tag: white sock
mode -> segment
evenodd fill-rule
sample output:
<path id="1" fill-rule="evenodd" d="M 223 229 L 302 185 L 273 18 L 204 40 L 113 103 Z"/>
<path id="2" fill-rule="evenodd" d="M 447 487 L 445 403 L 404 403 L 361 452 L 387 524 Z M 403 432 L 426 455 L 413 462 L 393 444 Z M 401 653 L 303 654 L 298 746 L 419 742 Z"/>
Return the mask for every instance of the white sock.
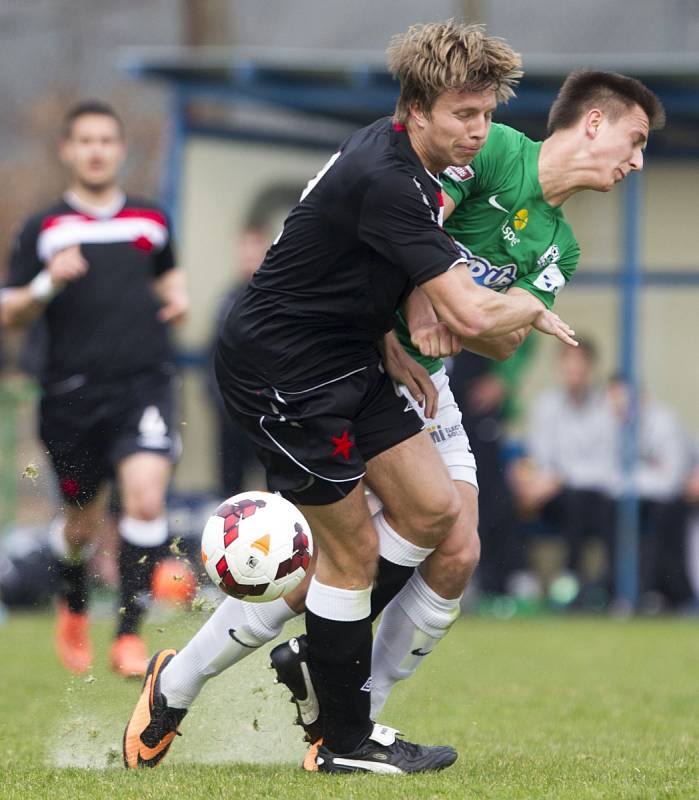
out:
<path id="1" fill-rule="evenodd" d="M 371 586 L 358 590 L 352 590 L 329 586 L 318 581 L 314 575 L 311 579 L 306 598 L 306 608 L 314 614 L 325 619 L 344 622 L 358 621 L 368 618 L 371 613 Z"/>
<path id="2" fill-rule="evenodd" d="M 433 552 L 434 548 L 427 548 L 416 545 L 402 537 L 396 530 L 389 525 L 385 518 L 383 510 L 379 510 L 372 518 L 374 526 L 379 538 L 380 555 L 386 560 L 398 565 L 412 567 L 417 567 Z"/>
<path id="3" fill-rule="evenodd" d="M 391 690 L 397 681 L 410 677 L 427 655 L 446 634 L 459 614 L 459 599 L 446 599 L 439 596 L 429 587 L 420 573 L 416 571 L 401 591 L 389 604 L 383 612 L 374 641 L 372 659 L 372 698 L 371 716 L 375 721 L 379 716 Z"/>
<path id="4" fill-rule="evenodd" d="M 249 603 L 228 597 L 221 604 L 190 641 L 172 660 L 162 672 L 160 688 L 171 708 L 188 708 L 196 698 L 208 679 L 218 674 L 244 658 L 262 645 L 274 639 L 280 634 L 284 624 L 297 615 L 282 598 L 266 603 Z"/>

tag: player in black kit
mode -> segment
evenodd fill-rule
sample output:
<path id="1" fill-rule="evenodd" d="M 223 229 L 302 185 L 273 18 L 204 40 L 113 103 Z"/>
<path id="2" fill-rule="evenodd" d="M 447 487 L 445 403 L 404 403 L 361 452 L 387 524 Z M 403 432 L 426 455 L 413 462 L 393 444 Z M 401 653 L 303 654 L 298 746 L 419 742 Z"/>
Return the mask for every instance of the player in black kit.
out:
<path id="1" fill-rule="evenodd" d="M 94 536 L 103 524 L 105 509 L 97 494 L 105 479 L 113 476 L 118 486 L 122 510 L 119 521 L 121 597 L 117 634 L 110 652 L 111 667 L 124 676 L 143 675 L 147 665 L 146 646 L 136 633 L 155 562 L 167 552 L 168 531 L 163 500 L 179 442 L 173 427 L 173 357 L 167 325 L 183 320 L 188 304 L 183 272 L 175 266 L 169 223 L 161 210 L 151 203 L 124 194 L 117 182 L 117 173 L 126 153 L 122 122 L 110 106 L 96 101 L 77 105 L 66 116 L 60 155 L 71 174 L 69 189 L 57 204 L 31 217 L 21 229 L 12 254 L 7 285 L 0 296 L 0 321 L 7 326 L 24 326 L 43 313 L 48 331 L 48 357 L 41 377 L 40 434 L 53 463 L 63 501 L 63 513 L 53 521 L 50 538 L 58 561 L 62 587 L 58 610 L 57 649 L 64 666 L 77 674 L 89 670 L 93 658 L 88 632 L 86 563 Z"/>
<path id="2" fill-rule="evenodd" d="M 519 58 L 504 41 L 485 36 L 480 27 L 448 23 L 414 27 L 397 47 L 401 60 L 394 70 L 402 85 L 395 117 L 382 119 L 350 136 L 307 187 L 261 267 L 229 315 L 220 338 L 217 357 L 218 383 L 230 414 L 247 430 L 267 471 L 268 485 L 300 506 L 318 542 L 318 562 L 306 596 L 307 660 L 322 711 L 322 738 L 316 761 L 319 771 L 415 772 L 448 767 L 457 757 L 453 748 L 415 745 L 395 737 L 397 732 L 370 720 L 372 620 L 449 531 L 459 513 L 459 497 L 439 455 L 417 415 L 395 389 L 380 354 L 381 342 L 394 325 L 394 313 L 416 285 L 422 286 L 444 323 L 461 338 L 509 336 L 528 324 L 571 342 L 570 328 L 550 311 L 533 312 L 517 299 L 476 286 L 459 251 L 441 227 L 442 201 L 439 173 L 450 165 L 467 165 L 485 143 L 495 103 L 510 96 L 519 72 Z M 179 659 L 188 654 L 199 633 L 180 654 L 163 650 L 152 659 L 142 695 L 125 733 L 124 754 L 126 766 L 153 766 L 163 758 L 186 711 Z M 226 614 L 236 615 L 235 601 L 226 599 L 202 630 L 211 652 L 216 624 L 222 642 L 215 656 L 203 664 L 201 682 L 232 663 L 237 651 L 228 632 L 243 646 L 253 649 L 283 616 L 257 615 L 256 624 L 226 624 Z M 364 494 L 365 483 L 383 500 L 383 510 L 372 520 Z"/>

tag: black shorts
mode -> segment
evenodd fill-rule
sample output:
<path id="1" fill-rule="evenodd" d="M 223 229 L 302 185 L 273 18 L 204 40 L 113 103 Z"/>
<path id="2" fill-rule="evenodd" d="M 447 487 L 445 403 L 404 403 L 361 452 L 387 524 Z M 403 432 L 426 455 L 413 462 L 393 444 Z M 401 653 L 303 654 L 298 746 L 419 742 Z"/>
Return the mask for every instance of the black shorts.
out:
<path id="1" fill-rule="evenodd" d="M 339 501 L 353 490 L 365 473 L 367 461 L 422 430 L 423 423 L 378 363 L 351 371 L 347 374 L 301 391 L 285 392 L 270 386 L 254 385 L 254 378 L 237 373 L 231 356 L 225 345 L 219 344 L 216 357 L 216 371 L 220 389 L 228 412 L 243 428 L 251 439 L 266 471 L 269 490 L 278 492 L 296 504 L 325 505 Z"/>
<path id="2" fill-rule="evenodd" d="M 106 382 L 86 382 L 79 376 L 44 387 L 40 407 L 40 436 L 46 446 L 56 472 L 61 493 L 66 501 L 83 505 L 93 500 L 102 481 L 114 475 L 115 465 L 135 452 L 153 452 L 176 461 L 180 448 L 179 434 L 174 428 L 174 375 L 171 369 L 164 367 Z"/>

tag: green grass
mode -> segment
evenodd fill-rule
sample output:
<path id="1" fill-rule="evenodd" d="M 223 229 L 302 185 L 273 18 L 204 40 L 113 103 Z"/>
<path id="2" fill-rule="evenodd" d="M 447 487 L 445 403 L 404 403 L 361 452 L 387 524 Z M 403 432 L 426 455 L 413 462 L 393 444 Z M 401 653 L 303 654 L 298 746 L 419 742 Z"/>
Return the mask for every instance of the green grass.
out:
<path id="1" fill-rule="evenodd" d="M 413 740 L 454 744 L 461 754 L 455 766 L 440 774 L 401 777 L 304 775 L 295 765 L 303 752 L 298 729 L 290 725 L 294 712 L 266 667 L 266 653 L 258 653 L 208 685 L 188 716 L 165 764 L 156 770 L 128 773 L 121 767 L 120 744 L 123 727 L 138 693 L 138 686 L 110 675 L 104 663 L 111 625 L 94 624 L 97 665 L 88 680 L 68 677 L 57 664 L 52 649 L 52 620 L 46 615 L 12 617 L 0 629 L 0 794 L 1 800 L 98 798 L 178 800 L 252 798 L 347 798 L 393 800 L 440 798 L 554 798 L 558 800 L 590 798 L 699 798 L 699 628 L 696 621 L 632 621 L 545 618 L 505 623 L 462 619 L 413 679 L 396 688 L 382 721 L 400 728 Z M 179 616 L 148 628 L 149 646 L 182 645 L 200 623 L 202 616 Z"/>

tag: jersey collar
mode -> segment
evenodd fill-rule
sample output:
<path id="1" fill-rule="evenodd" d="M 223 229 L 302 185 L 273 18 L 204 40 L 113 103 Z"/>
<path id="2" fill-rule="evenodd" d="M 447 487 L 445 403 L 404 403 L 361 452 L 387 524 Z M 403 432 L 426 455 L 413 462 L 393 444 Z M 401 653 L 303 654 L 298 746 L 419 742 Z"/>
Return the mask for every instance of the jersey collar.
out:
<path id="1" fill-rule="evenodd" d="M 391 119 L 391 140 L 397 150 L 404 158 L 412 163 L 417 169 L 426 173 L 432 181 L 436 191 L 440 191 L 442 186 L 440 179 L 428 170 L 423 164 L 414 150 L 410 141 L 405 125 L 396 122 Z"/>
<path id="2" fill-rule="evenodd" d="M 126 196 L 123 191 L 119 191 L 114 201 L 107 206 L 93 206 L 84 202 L 72 190 L 67 190 L 63 196 L 64 201 L 75 210 L 88 216 L 99 219 L 107 219 L 113 217 L 123 209 L 126 202 Z"/>

